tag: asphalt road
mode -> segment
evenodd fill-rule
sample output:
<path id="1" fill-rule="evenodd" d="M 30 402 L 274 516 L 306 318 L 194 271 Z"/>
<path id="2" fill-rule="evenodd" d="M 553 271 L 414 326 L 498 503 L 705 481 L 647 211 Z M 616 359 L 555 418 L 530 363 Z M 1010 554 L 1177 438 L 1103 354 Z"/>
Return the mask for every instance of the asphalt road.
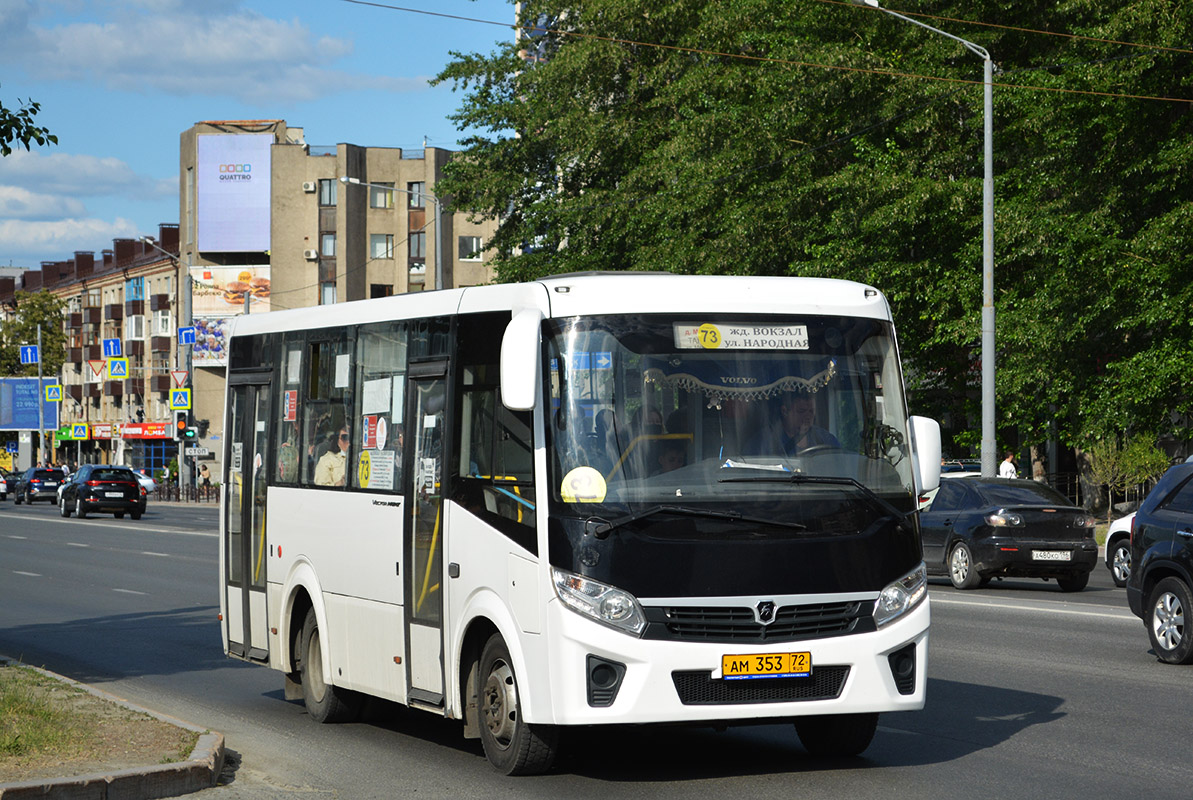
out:
<path id="1" fill-rule="evenodd" d="M 224 785 L 193 795 L 200 800 L 287 797 L 551 797 L 868 798 L 915 797 L 1188 798 L 1193 792 L 1193 759 L 1188 758 L 1189 709 L 1193 707 L 1193 669 L 1161 665 L 1150 652 L 1146 632 L 1100 565 L 1086 591 L 1068 595 L 1041 581 L 997 581 L 987 589 L 959 593 L 940 580 L 931 585 L 933 617 L 927 708 L 921 713 L 883 715 L 874 744 L 858 759 L 827 761 L 807 757 L 789 725 L 772 725 L 717 731 L 675 728 L 574 730 L 556 770 L 546 776 L 510 779 L 495 775 L 475 742 L 462 739 L 459 724 L 377 702 L 366 722 L 328 727 L 310 722 L 301 704 L 283 700 L 279 673 L 223 658 L 217 615 L 215 508 L 153 504 L 143 520 L 62 519 L 50 505 L 18 506 L 0 502 L 0 652 L 54 670 L 151 708 L 225 733 L 231 757 Z"/>

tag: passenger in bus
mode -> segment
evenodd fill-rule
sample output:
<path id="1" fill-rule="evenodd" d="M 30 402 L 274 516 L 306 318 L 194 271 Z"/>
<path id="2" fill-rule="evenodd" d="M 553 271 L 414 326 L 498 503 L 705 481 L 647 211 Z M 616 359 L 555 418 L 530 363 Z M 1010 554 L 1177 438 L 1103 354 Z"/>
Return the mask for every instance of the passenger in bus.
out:
<path id="1" fill-rule="evenodd" d="M 753 455 L 778 455 L 795 456 L 814 447 L 840 447 L 840 443 L 832 433 L 815 424 L 815 400 L 810 394 L 789 392 L 783 394 L 779 410 L 780 418 L 778 426 L 765 428 L 747 452 Z"/>
<path id="2" fill-rule="evenodd" d="M 344 426 L 340 429 L 335 448 L 329 450 L 321 457 L 316 465 L 314 481 L 316 485 L 325 486 L 343 486 L 345 481 L 347 453 L 350 442 L 350 433 L 348 427 Z"/>
<path id="3" fill-rule="evenodd" d="M 658 453 L 656 459 L 657 465 L 654 474 L 661 474 L 678 469 L 686 465 L 686 444 L 684 439 L 664 439 L 659 442 Z"/>

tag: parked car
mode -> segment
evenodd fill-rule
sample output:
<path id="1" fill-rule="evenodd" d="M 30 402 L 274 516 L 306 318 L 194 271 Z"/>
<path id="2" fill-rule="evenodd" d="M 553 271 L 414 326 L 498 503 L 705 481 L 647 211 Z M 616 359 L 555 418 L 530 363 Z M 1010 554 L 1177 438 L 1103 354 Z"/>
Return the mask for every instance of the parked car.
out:
<path id="1" fill-rule="evenodd" d="M 1144 621 L 1155 654 L 1161 661 L 1174 664 L 1193 664 L 1193 569 L 1193 462 L 1171 466 L 1149 493 L 1135 515 L 1131 540 L 1131 567 L 1126 588 L 1128 603 L 1132 611 Z"/>
<path id="2" fill-rule="evenodd" d="M 1105 563 L 1111 574 L 1114 585 L 1121 588 L 1125 586 L 1130 572 L 1131 566 L 1130 536 L 1135 512 L 1112 522 L 1108 530 L 1105 546 Z"/>
<path id="3" fill-rule="evenodd" d="M 1081 591 L 1087 584 L 1098 557 L 1093 518 L 1049 486 L 1031 480 L 961 477 L 941 482 L 940 489 L 920 515 L 924 558 L 929 574 L 947 575 L 957 589 L 970 589 L 985 585 L 994 577 L 1031 577 L 1056 580 L 1063 592 Z"/>
<path id="4" fill-rule="evenodd" d="M 8 491 L 8 483 L 10 479 L 10 474 L 2 468 L 0 468 L 0 501 L 6 500 Z"/>
<path id="5" fill-rule="evenodd" d="M 31 504 L 34 500 L 45 499 L 52 503 L 56 500 L 58 487 L 65 479 L 65 474 L 63 470 L 56 468 L 31 467 L 24 472 L 17 481 L 13 489 L 15 503 L 19 505 L 23 502 Z"/>
<path id="6" fill-rule="evenodd" d="M 134 473 L 140 485 L 144 487 L 147 493 L 151 493 L 155 491 L 157 487 L 156 481 L 143 470 L 134 470 Z"/>
<path id="7" fill-rule="evenodd" d="M 119 520 L 128 512 L 133 520 L 139 520 L 147 507 L 147 492 L 137 479 L 135 474 L 129 467 L 98 464 L 89 464 L 82 466 L 73 474 L 63 490 L 59 503 L 60 510 L 63 517 L 70 517 L 73 511 L 80 519 L 92 512 L 111 513 Z"/>

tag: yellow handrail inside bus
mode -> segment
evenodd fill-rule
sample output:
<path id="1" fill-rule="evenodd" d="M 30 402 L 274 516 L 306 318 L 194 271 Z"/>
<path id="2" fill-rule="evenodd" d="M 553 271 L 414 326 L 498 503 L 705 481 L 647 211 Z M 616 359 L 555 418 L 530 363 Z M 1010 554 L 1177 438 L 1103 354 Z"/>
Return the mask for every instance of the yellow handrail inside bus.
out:
<path id="1" fill-rule="evenodd" d="M 636 437 L 630 441 L 628 446 L 606 476 L 606 480 L 611 480 L 637 446 L 644 441 L 679 440 L 687 440 L 690 442 L 694 441 L 694 436 L 690 433 L 677 433 L 673 434 L 643 434 Z"/>
<path id="2" fill-rule="evenodd" d="M 439 533 L 440 521 L 440 517 L 442 509 L 442 500 L 440 500 L 437 509 L 436 518 L 428 556 L 426 568 L 419 597 L 416 603 L 415 613 L 417 613 L 420 609 L 429 592 L 438 591 L 439 584 L 430 585 L 435 550 Z"/>

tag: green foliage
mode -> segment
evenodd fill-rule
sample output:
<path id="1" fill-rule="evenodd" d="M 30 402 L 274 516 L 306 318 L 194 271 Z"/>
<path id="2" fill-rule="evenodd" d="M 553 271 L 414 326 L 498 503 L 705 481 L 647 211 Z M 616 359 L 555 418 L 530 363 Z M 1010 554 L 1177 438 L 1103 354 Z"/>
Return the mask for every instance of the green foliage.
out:
<path id="1" fill-rule="evenodd" d="M 706 274 L 804 275 L 849 278 L 878 286 L 892 303 L 915 411 L 944 420 L 947 451 L 976 443 L 980 376 L 983 134 L 982 61 L 953 41 L 861 5 L 723 0 L 530 0 L 521 4 L 523 18 L 543 21 L 544 34 L 485 55 L 459 55 L 438 77 L 464 91 L 457 124 L 479 129 L 438 189 L 456 208 L 501 219 L 491 247 L 500 281 L 589 269 L 659 270 Z M 1054 438 L 1071 445 L 1132 430 L 1184 435 L 1171 421 L 1193 411 L 1186 377 L 1193 372 L 1193 209 L 1193 104 L 1107 95 L 1193 98 L 1187 43 L 1193 39 L 1193 19 L 1176 0 L 1038 3 L 980 2 L 930 2 L 915 9 L 939 17 L 926 21 L 988 48 L 1000 70 L 994 91 L 995 281 L 997 320 L 997 411 L 1001 437 L 1027 446 Z M 1014 30 L 939 20 L 1014 21 Z M 1031 30 L 1071 33 L 1087 38 L 1048 36 Z"/>
<path id="2" fill-rule="evenodd" d="M 42 146 L 58 143 L 57 136 L 50 133 L 48 129 L 34 124 L 34 117 L 40 112 L 41 106 L 38 102 L 18 100 L 19 106 L 16 110 L 10 110 L 0 103 L 0 156 L 11 155 L 13 143 L 30 150 L 32 143 Z"/>
<path id="3" fill-rule="evenodd" d="M 17 291 L 15 295 L 16 311 L 14 318 L 0 326 L 0 376 L 15 377 L 37 377 L 38 365 L 21 365 L 19 346 L 38 343 L 37 328 L 41 324 L 41 367 L 43 376 L 52 377 L 58 373 L 66 357 L 66 336 L 63 325 L 64 301 L 45 291 L 31 292 Z"/>

